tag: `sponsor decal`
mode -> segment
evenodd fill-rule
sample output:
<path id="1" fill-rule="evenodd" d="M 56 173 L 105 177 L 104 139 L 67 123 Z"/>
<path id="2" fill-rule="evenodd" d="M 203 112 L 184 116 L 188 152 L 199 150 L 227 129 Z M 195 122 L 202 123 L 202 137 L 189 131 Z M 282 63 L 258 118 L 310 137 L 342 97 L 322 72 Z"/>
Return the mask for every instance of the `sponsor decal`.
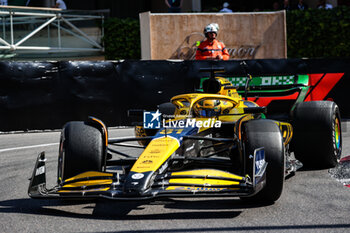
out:
<path id="1" fill-rule="evenodd" d="M 256 150 L 255 151 L 255 175 L 257 175 L 261 170 L 261 169 L 265 163 L 265 156 L 264 149 L 258 149 Z"/>
<path id="2" fill-rule="evenodd" d="M 45 172 L 45 166 L 42 166 L 36 169 L 35 177 L 36 176 L 46 173 Z"/>
<path id="3" fill-rule="evenodd" d="M 172 128 L 168 129 L 166 126 L 166 129 L 164 129 L 158 133 L 163 134 L 174 134 L 172 133 L 176 134 L 180 134 L 182 133 L 184 129 L 170 129 Z"/>
<path id="4" fill-rule="evenodd" d="M 166 127 L 160 131 L 159 134 L 162 135 L 179 135 L 183 132 L 184 128 L 180 128 L 176 129 Z"/>
<path id="5" fill-rule="evenodd" d="M 159 149 L 155 149 L 153 150 L 152 150 L 148 153 L 155 154 L 160 153 L 160 150 Z"/>
<path id="6" fill-rule="evenodd" d="M 161 174 L 165 171 L 168 166 L 168 162 L 167 162 L 163 164 L 159 170 L 159 174 Z"/>
<path id="7" fill-rule="evenodd" d="M 150 166 L 136 166 L 138 170 L 139 169 L 149 169 L 152 167 Z"/>
<path id="8" fill-rule="evenodd" d="M 270 76 L 266 77 L 254 78 L 255 83 L 253 84 L 261 86 L 282 85 L 290 85 L 294 83 L 294 76 Z M 244 77 L 237 77 L 235 78 L 228 78 L 230 82 L 234 85 L 239 86 L 245 86 L 246 80 L 248 78 Z"/>
<path id="9" fill-rule="evenodd" d="M 161 156 L 157 155 L 144 155 L 143 158 L 148 159 L 157 159 Z"/>
<path id="10" fill-rule="evenodd" d="M 158 144 L 153 144 L 153 147 L 166 147 L 170 144 L 166 143 L 156 143 Z"/>
<path id="11" fill-rule="evenodd" d="M 178 190 L 196 191 L 217 191 L 230 190 L 227 188 L 218 188 L 202 187 L 177 187 L 173 189 Z"/>
<path id="12" fill-rule="evenodd" d="M 192 32 L 185 37 L 184 36 L 183 42 L 179 46 L 174 48 L 174 51 L 170 57 L 171 59 L 194 60 L 197 48 L 200 44 L 205 38 L 204 34 L 201 32 Z M 226 48 L 231 58 L 240 59 L 246 58 L 244 59 L 254 59 L 262 44 L 236 44 Z"/>
<path id="13" fill-rule="evenodd" d="M 256 77 L 252 80 L 250 85 L 264 86 L 283 85 L 289 85 L 294 84 L 294 75 L 284 75 L 280 76 L 266 76 Z M 229 80 L 232 84 L 232 85 L 237 87 L 241 87 L 245 86 L 247 78 L 248 77 L 225 77 L 225 79 Z M 201 81 L 201 85 L 205 79 L 208 79 L 206 78 L 202 78 Z"/>
<path id="14" fill-rule="evenodd" d="M 144 176 L 144 174 L 140 173 L 136 173 L 132 175 L 132 179 L 138 180 L 136 179 L 142 179 Z"/>
<path id="15" fill-rule="evenodd" d="M 149 112 L 145 111 L 143 114 L 143 121 L 144 119 L 143 125 L 145 129 L 159 129 L 161 125 L 161 121 L 160 118 L 161 114 L 158 109 L 156 112 Z"/>
<path id="16" fill-rule="evenodd" d="M 257 52 L 261 45 L 242 45 L 235 47 L 231 48 L 227 48 L 228 52 L 229 53 L 231 58 L 247 58 L 254 59 L 255 56 Z"/>

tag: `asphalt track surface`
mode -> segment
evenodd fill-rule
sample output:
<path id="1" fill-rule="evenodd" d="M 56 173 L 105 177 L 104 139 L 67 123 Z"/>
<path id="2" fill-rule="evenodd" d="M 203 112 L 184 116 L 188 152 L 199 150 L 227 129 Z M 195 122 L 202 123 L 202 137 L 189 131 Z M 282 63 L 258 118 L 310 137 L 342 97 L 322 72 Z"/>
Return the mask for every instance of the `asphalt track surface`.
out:
<path id="1" fill-rule="evenodd" d="M 330 177 L 328 170 L 301 170 L 296 175 L 286 180 L 282 196 L 275 204 L 266 206 L 247 204 L 236 198 L 192 198 L 188 199 L 172 198 L 162 199 L 150 202 L 121 202 L 104 200 L 92 201 L 81 201 L 41 200 L 30 199 L 27 194 L 27 189 L 36 158 L 38 153 L 45 150 L 47 157 L 47 182 L 49 187 L 55 185 L 59 132 L 0 134 L 0 232 L 127 232 L 131 233 L 138 232 L 280 232 L 350 232 L 350 189 Z M 344 124 L 347 126 L 343 132 L 343 156 L 350 155 L 350 124 Z M 110 137 L 124 137 L 133 134 L 132 129 L 110 129 Z"/>

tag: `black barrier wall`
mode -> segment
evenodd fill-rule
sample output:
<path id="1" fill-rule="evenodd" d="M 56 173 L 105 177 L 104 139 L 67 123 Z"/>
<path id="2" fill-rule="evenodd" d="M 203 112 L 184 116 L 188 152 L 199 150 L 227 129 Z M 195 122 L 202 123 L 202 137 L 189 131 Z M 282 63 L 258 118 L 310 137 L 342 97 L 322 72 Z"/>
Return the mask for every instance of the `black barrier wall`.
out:
<path id="1" fill-rule="evenodd" d="M 109 126 L 130 125 L 127 109 L 140 109 L 155 110 L 157 105 L 168 101 L 174 95 L 192 92 L 199 87 L 199 82 L 201 78 L 208 75 L 199 72 L 199 68 L 210 67 L 224 67 L 226 76 L 245 76 L 240 66 L 240 61 L 132 61 L 114 62 L 110 61 L 96 62 L 77 61 L 71 62 L 61 61 L 63 62 L 0 62 L 0 131 L 44 129 L 59 129 L 68 121 L 75 120 L 84 120 L 91 115 L 101 119 Z M 289 59 L 267 60 L 247 60 L 249 71 L 253 76 L 310 74 L 323 74 L 322 79 L 317 79 L 313 85 L 317 86 L 322 80 L 325 75 L 334 73 L 341 74 L 334 87 L 329 89 L 324 99 L 332 98 L 339 106 L 343 117 L 350 118 L 350 107 L 348 102 L 350 83 L 350 59 Z M 320 88 L 313 91 L 326 91 Z"/>

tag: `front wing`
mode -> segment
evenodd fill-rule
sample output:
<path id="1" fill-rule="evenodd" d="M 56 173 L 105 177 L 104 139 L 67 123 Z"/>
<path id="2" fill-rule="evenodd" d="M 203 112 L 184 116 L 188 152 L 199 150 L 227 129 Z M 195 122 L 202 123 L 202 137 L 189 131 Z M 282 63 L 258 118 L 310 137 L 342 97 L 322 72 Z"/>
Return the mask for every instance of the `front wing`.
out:
<path id="1" fill-rule="evenodd" d="M 256 175 L 252 178 L 239 176 L 228 172 L 214 169 L 201 169 L 177 172 L 167 172 L 161 175 L 155 176 L 153 184 L 148 188 L 141 192 L 131 192 L 125 188 L 124 183 L 126 176 L 120 173 L 98 172 L 93 171 L 85 172 L 70 178 L 50 189 L 47 189 L 46 182 L 45 153 L 43 152 L 38 156 L 30 182 L 28 193 L 31 198 L 103 198 L 117 200 L 145 200 L 160 197 L 187 197 L 230 196 L 252 196 L 259 192 L 265 185 L 267 163 L 260 160 L 259 170 L 256 171 Z M 254 159 L 260 155 L 257 150 L 254 154 Z"/>

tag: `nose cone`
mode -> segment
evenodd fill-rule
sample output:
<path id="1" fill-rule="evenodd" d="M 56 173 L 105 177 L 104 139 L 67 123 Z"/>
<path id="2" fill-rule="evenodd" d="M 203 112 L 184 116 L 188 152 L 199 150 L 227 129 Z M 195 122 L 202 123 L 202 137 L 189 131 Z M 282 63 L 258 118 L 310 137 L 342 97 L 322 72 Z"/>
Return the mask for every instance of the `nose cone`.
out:
<path id="1" fill-rule="evenodd" d="M 125 195 L 130 196 L 142 196 L 147 194 L 147 190 L 150 188 L 151 184 L 151 179 L 154 173 L 155 172 L 136 173 L 138 172 L 130 172 L 127 177 L 124 184 L 123 191 Z"/>
<path id="2" fill-rule="evenodd" d="M 132 168 L 130 172 L 139 173 L 153 172 L 157 171 L 162 164 L 178 149 L 180 145 L 179 141 L 175 138 L 170 136 L 171 135 L 166 136 L 160 134 L 160 137 L 152 140 L 147 147 L 140 156 Z"/>

